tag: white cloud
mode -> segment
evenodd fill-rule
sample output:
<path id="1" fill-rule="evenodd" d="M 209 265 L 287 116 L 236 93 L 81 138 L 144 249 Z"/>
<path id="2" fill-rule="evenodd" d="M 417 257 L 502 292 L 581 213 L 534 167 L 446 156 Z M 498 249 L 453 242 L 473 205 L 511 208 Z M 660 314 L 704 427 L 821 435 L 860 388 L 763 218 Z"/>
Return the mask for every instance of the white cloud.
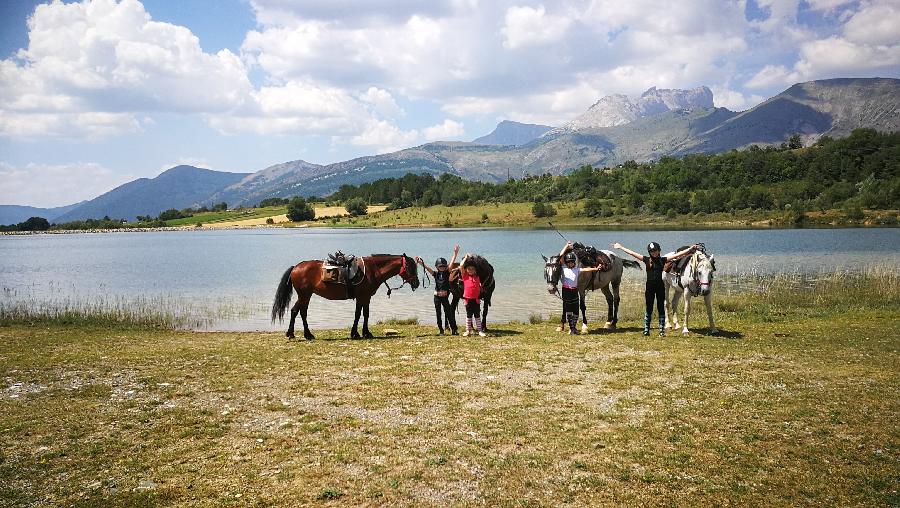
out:
<path id="1" fill-rule="evenodd" d="M 895 1 L 866 4 L 848 20 L 843 29 L 844 35 L 848 40 L 860 44 L 894 46 L 900 45 L 900 4 Z"/>
<path id="2" fill-rule="evenodd" d="M 515 49 L 555 42 L 561 39 L 571 24 L 572 20 L 564 16 L 547 15 L 544 5 L 535 8 L 527 6 L 514 6 L 507 9 L 505 14 L 504 25 L 501 30 L 504 36 L 503 47 L 510 49 Z"/>
<path id="3" fill-rule="evenodd" d="M 72 204 L 95 197 L 135 178 L 135 176 L 117 173 L 96 163 L 77 163 L 58 165 L 38 164 L 32 163 L 19 167 L 0 161 L 0 180 L 3 184 L 0 188 L 0 204 L 18 204 L 42 207 L 54 207 Z"/>
<path id="4" fill-rule="evenodd" d="M 403 131 L 393 124 L 382 120 L 369 123 L 362 132 L 350 138 L 349 142 L 354 145 L 359 146 L 366 146 L 375 148 L 378 153 L 386 153 L 406 148 L 413 144 L 419 138 L 419 134 L 416 130 L 410 131 Z"/>
<path id="5" fill-rule="evenodd" d="M 142 5 L 135 0 L 96 0 L 92 2 L 66 4 L 59 2 L 37 6 L 29 22 L 29 46 L 18 52 L 15 58 L 0 62 L 0 111 L 0 133 L 9 136 L 100 136 L 133 131 L 139 127 L 139 112 L 224 112 L 241 105 L 252 89 L 244 65 L 238 56 L 225 49 L 214 55 L 203 52 L 196 37 L 185 27 L 152 21 Z"/>
<path id="6" fill-rule="evenodd" d="M 423 133 L 425 140 L 429 141 L 444 140 L 448 140 L 452 138 L 459 138 L 465 134 L 465 129 L 462 123 L 449 119 L 445 119 L 442 123 L 425 128 Z"/>
<path id="7" fill-rule="evenodd" d="M 714 102 L 716 107 L 723 107 L 735 111 L 743 111 L 749 109 L 765 100 L 764 96 L 745 94 L 731 89 L 726 86 L 711 86 L 711 91 L 713 92 Z"/>
<path id="8" fill-rule="evenodd" d="M 799 81 L 800 77 L 799 73 L 788 70 L 784 65 L 767 65 L 756 73 L 745 85 L 749 88 L 757 89 L 774 87 L 792 83 Z"/>

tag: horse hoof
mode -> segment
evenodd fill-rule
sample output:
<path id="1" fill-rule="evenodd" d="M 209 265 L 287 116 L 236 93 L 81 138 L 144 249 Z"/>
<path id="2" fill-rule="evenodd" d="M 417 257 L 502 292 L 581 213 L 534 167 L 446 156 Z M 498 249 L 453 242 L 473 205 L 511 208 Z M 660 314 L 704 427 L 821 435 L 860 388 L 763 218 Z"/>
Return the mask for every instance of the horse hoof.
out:
<path id="1" fill-rule="evenodd" d="M 562 332 L 563 330 L 563 326 L 561 325 L 559 325 L 556 329 L 557 332 Z"/>
<path id="2" fill-rule="evenodd" d="M 616 325 L 611 322 L 607 321 L 604 325 L 604 328 L 607 329 L 614 329 Z"/>
<path id="3" fill-rule="evenodd" d="M 717 335 L 719 334 L 719 330 L 717 329 L 713 329 L 709 331 L 710 335 Z"/>
<path id="4" fill-rule="evenodd" d="M 690 331 L 687 329 L 683 329 L 682 331 L 682 335 L 686 335 L 690 334 Z"/>
<path id="5" fill-rule="evenodd" d="M 294 333 L 290 333 L 290 332 L 285 334 L 286 338 L 291 339 L 295 338 L 295 337 Z"/>
<path id="6" fill-rule="evenodd" d="M 365 332 L 363 335 L 364 338 L 369 339 L 373 339 L 374 337 L 374 335 L 370 332 Z"/>
<path id="7" fill-rule="evenodd" d="M 582 333 L 587 333 L 589 330 L 588 326 L 586 324 L 582 324 L 581 329 Z"/>

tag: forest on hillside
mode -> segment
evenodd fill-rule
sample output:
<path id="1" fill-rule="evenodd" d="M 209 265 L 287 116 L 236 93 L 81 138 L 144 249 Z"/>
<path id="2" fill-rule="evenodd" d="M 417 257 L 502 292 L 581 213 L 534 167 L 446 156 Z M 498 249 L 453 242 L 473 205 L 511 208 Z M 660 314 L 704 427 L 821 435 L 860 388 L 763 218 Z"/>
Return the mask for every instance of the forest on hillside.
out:
<path id="1" fill-rule="evenodd" d="M 644 213 L 665 214 L 710 213 L 743 210 L 819 210 L 842 208 L 850 210 L 869 209 L 897 209 L 900 203 L 900 133 L 880 133 L 870 129 L 858 129 L 844 139 L 823 137 L 813 146 L 802 148 L 797 137 L 780 146 L 752 147 L 719 154 L 693 154 L 681 158 L 665 157 L 653 162 L 639 163 L 631 161 L 613 168 L 581 167 L 562 177 L 547 174 L 499 183 L 464 180 L 454 175 L 408 174 L 400 178 L 387 178 L 356 186 L 346 185 L 325 199 L 340 202 L 358 197 L 370 203 L 390 203 L 392 208 L 440 205 L 451 206 L 489 202 L 524 202 L 547 203 L 585 199 L 585 216 Z"/>

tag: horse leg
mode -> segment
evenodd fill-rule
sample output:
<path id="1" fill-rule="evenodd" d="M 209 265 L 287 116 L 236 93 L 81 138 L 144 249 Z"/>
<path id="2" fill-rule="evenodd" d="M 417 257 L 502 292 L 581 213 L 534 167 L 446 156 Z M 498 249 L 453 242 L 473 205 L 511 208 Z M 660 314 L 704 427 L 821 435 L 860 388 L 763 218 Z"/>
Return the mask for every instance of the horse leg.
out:
<path id="1" fill-rule="evenodd" d="M 288 329 L 284 336 L 290 339 L 294 339 L 294 322 L 297 321 L 297 314 L 302 306 L 305 310 L 304 302 L 304 296 L 298 290 L 297 295 L 297 300 L 291 308 L 291 319 L 288 325 Z M 306 305 L 309 305 L 309 295 L 306 295 L 305 299 L 306 301 Z M 303 320 L 304 326 L 304 330 L 305 332 L 306 319 Z"/>
<path id="2" fill-rule="evenodd" d="M 369 314 L 370 308 L 370 304 L 368 301 L 362 306 L 363 314 L 363 337 L 369 339 L 374 338 L 373 334 L 369 331 L 368 326 Z"/>
<path id="3" fill-rule="evenodd" d="M 308 294 L 306 295 L 300 295 L 298 303 L 300 306 L 299 311 L 303 325 L 304 329 L 304 338 L 307 340 L 314 340 L 315 337 L 310 330 L 308 325 L 307 316 L 309 303 L 312 295 Z"/>
<path id="4" fill-rule="evenodd" d="M 712 309 L 711 300 L 712 293 L 711 292 L 704 296 L 704 300 L 708 316 L 709 326 L 711 335 L 715 335 L 718 334 L 718 330 L 715 325 Z"/>
<path id="5" fill-rule="evenodd" d="M 361 337 L 358 331 L 358 324 L 360 317 L 362 306 L 359 300 L 356 301 L 355 315 L 353 325 L 351 331 L 351 339 L 358 339 Z"/>
<path id="6" fill-rule="evenodd" d="M 672 302 L 670 299 L 670 292 L 671 286 L 664 274 L 665 300 L 665 305 L 664 307 L 665 311 L 666 329 L 672 328 L 671 314 L 671 308 Z"/>
<path id="7" fill-rule="evenodd" d="M 672 319 L 672 329 L 674 330 L 679 327 L 679 322 L 677 314 L 679 301 L 682 295 L 681 291 L 675 290 L 673 292 L 671 303 L 667 310 L 667 319 L 670 318 Z"/>
<path id="8" fill-rule="evenodd" d="M 586 294 L 584 290 L 579 290 L 579 302 L 580 310 L 582 317 L 581 334 L 588 334 L 588 329 L 586 313 Z"/>
<path id="9" fill-rule="evenodd" d="M 607 319 L 604 325 L 604 329 L 610 329 L 614 327 L 612 323 L 614 318 L 614 301 L 613 296 L 608 286 L 605 286 L 600 289 L 606 299 L 606 301 L 608 306 Z"/>
<path id="10" fill-rule="evenodd" d="M 484 303 L 482 311 L 481 327 L 481 331 L 487 333 L 487 328 L 486 324 L 487 320 L 489 306 L 490 306 L 488 301 L 484 299 Z"/>
<path id="11" fill-rule="evenodd" d="M 684 297 L 685 302 L 684 303 L 684 315 L 683 317 L 684 321 L 682 331 L 682 335 L 690 333 L 688 326 L 689 321 L 690 305 L 691 296 L 689 294 L 685 294 Z"/>
<path id="12" fill-rule="evenodd" d="M 617 325 L 617 321 L 618 313 L 620 302 L 620 282 L 612 281 L 613 307 L 613 311 L 612 320 L 609 324 L 609 328 L 615 329 Z"/>

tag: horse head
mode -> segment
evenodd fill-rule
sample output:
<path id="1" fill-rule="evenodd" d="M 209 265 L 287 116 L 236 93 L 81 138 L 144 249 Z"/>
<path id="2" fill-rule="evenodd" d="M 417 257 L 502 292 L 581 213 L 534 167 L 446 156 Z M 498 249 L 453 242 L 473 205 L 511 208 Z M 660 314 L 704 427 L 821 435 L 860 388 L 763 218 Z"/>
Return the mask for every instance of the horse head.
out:
<path id="1" fill-rule="evenodd" d="M 545 263 L 544 272 L 544 277 L 548 287 L 548 292 L 552 294 L 558 291 L 557 287 L 562 274 L 562 266 L 560 262 L 560 258 L 557 254 L 548 258 L 542 255 Z"/>
<path id="2" fill-rule="evenodd" d="M 417 271 L 417 265 L 414 259 L 403 253 L 402 256 L 402 262 L 401 269 L 398 275 L 406 282 L 409 283 L 413 291 L 417 289 L 420 283 Z"/>
<path id="3" fill-rule="evenodd" d="M 708 255 L 703 252 L 696 252 L 696 264 L 693 269 L 693 279 L 697 284 L 700 295 L 705 296 L 710 294 L 713 279 L 713 275 L 716 270 L 715 263 L 712 255 Z"/>

